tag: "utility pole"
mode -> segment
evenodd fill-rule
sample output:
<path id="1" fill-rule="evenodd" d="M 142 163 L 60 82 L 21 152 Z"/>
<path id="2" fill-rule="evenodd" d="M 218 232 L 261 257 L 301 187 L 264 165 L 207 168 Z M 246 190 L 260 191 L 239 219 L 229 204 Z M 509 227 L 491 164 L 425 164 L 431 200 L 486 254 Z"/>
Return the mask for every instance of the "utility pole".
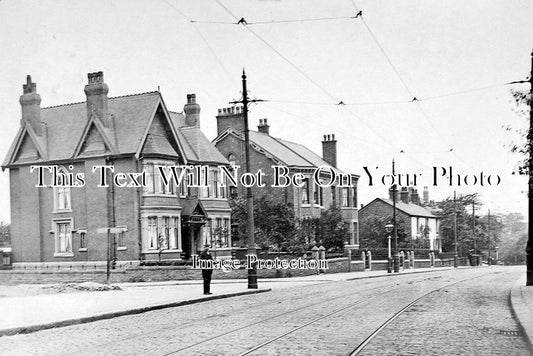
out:
<path id="1" fill-rule="evenodd" d="M 531 71 L 529 80 L 515 81 L 508 83 L 510 84 L 530 82 L 530 103 L 529 101 L 530 109 L 530 119 L 529 128 L 527 136 L 527 146 L 529 151 L 528 166 L 528 239 L 526 247 L 526 286 L 533 286 L 533 222 L 531 218 L 533 214 L 533 51 L 531 54 Z"/>
<path id="2" fill-rule="evenodd" d="M 477 248 L 475 230 L 475 202 L 473 199 L 472 204 L 472 232 L 474 247 L 474 259 L 476 267 L 478 265 L 477 254 Z"/>
<path id="3" fill-rule="evenodd" d="M 454 252 L 454 268 L 457 268 L 458 266 L 458 255 L 457 236 L 457 219 L 456 200 L 456 192 L 454 189 Z"/>
<path id="4" fill-rule="evenodd" d="M 488 211 L 488 229 L 487 233 L 488 237 L 488 264 L 490 267 L 491 263 L 490 259 L 491 257 L 491 248 L 490 227 L 490 208 Z"/>
<path id="5" fill-rule="evenodd" d="M 393 269 L 395 273 L 399 273 L 399 261 L 398 244 L 398 240 L 396 220 L 396 193 L 397 187 L 394 183 L 392 187 L 393 191 L 393 230 L 395 245 L 395 249 L 393 259 Z M 394 178 L 395 174 L 395 163 L 393 158 L 392 165 L 392 175 Z"/>
<path id="6" fill-rule="evenodd" d="M 246 74 L 243 68 L 242 81 L 242 89 L 243 97 L 241 101 L 233 101 L 229 104 L 243 103 L 244 129 L 245 151 L 245 162 L 244 173 L 250 173 L 251 169 L 250 162 L 250 148 L 249 135 L 248 112 L 248 104 L 250 103 L 264 101 L 260 99 L 255 99 L 249 100 L 248 97 L 246 81 Z M 253 202 L 253 196 L 252 187 L 250 186 L 246 188 L 247 223 L 248 247 L 248 257 L 257 256 L 256 252 L 255 243 L 254 211 Z M 250 269 L 248 269 L 248 289 L 258 289 L 257 276 L 257 263 L 253 263 Z"/>

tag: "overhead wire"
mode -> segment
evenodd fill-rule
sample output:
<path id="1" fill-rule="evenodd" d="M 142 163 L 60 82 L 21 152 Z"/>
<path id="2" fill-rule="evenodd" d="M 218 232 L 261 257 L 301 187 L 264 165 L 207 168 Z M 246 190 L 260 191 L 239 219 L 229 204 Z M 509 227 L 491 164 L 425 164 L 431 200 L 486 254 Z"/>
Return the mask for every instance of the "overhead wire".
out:
<path id="1" fill-rule="evenodd" d="M 215 59 L 221 68 L 228 78 L 230 82 L 233 82 L 234 78 L 229 72 L 229 71 L 224 64 L 217 53 L 212 47 L 200 30 L 195 26 L 193 21 L 186 15 L 171 3 L 167 0 L 163 0 L 166 4 L 179 14 L 184 18 L 191 23 L 193 23 L 193 27 L 204 43 Z"/>
<path id="2" fill-rule="evenodd" d="M 369 33 L 380 50 L 384 57 L 387 61 L 395 74 L 405 89 L 412 99 L 416 106 L 430 125 L 436 134 L 445 142 L 447 141 L 441 134 L 433 121 L 420 104 L 420 102 L 405 81 L 397 68 L 372 30 L 362 15 L 359 18 Z M 456 150 L 451 150 L 452 154 L 455 155 L 458 160 L 462 162 L 466 165 L 473 169 L 471 165 L 463 160 L 455 151 Z M 361 10 L 356 6 L 355 0 L 351 0 L 354 7 L 355 11 L 360 12 Z"/>
<path id="3" fill-rule="evenodd" d="M 312 83 L 331 99 L 336 102 L 338 106 L 342 106 L 345 110 L 347 112 L 356 119 L 389 146 L 396 148 L 400 151 L 398 147 L 392 145 L 389 139 L 378 132 L 374 129 L 360 117 L 357 115 L 346 106 L 343 101 L 337 101 L 335 97 L 295 64 L 253 30 L 247 26 L 243 26 L 251 33 L 279 56 L 292 67 Z M 243 23 L 244 18 L 240 19 L 219 0 L 215 0 L 223 9 L 239 23 L 246 25 L 246 22 Z M 357 15 L 354 17 L 358 17 L 362 19 L 362 12 L 356 8 Z M 418 163 L 421 163 L 412 156 L 411 158 Z"/>
<path id="4" fill-rule="evenodd" d="M 271 24 L 294 23 L 310 22 L 319 21 L 326 21 L 348 19 L 354 19 L 358 16 L 341 16 L 339 17 L 326 17 L 320 18 L 298 19 L 280 20 L 264 21 L 246 22 L 244 23 L 242 22 L 243 18 L 236 22 L 213 21 L 207 20 L 191 20 L 192 23 L 217 24 L 234 25 L 239 25 L 243 24 L 248 25 L 266 25 Z"/>

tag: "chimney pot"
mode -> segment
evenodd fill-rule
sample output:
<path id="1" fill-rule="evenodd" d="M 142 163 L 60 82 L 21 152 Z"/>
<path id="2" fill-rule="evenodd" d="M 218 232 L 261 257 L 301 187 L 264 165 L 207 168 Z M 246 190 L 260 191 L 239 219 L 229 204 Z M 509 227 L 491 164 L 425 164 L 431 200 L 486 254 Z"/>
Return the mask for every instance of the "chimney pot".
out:
<path id="1" fill-rule="evenodd" d="M 336 141 L 332 140 L 331 139 L 331 135 L 327 134 L 329 135 L 324 135 L 324 141 L 322 142 L 323 154 L 323 160 L 332 166 L 336 168 L 337 166 L 337 148 Z"/>
<path id="2" fill-rule="evenodd" d="M 200 127 L 200 114 L 201 108 L 196 102 L 196 94 L 187 94 L 187 102 L 184 107 L 185 118 L 185 122 L 186 126 L 193 126 Z"/>
<path id="3" fill-rule="evenodd" d="M 267 123 L 267 119 L 265 118 L 259 120 L 258 132 L 264 133 L 268 135 L 269 135 L 269 126 Z"/>
<path id="4" fill-rule="evenodd" d="M 94 115 L 99 118 L 105 126 L 109 126 L 110 124 L 108 116 L 108 98 L 107 96 L 109 89 L 106 83 L 104 83 L 103 72 L 99 71 L 99 72 L 88 73 L 88 83 L 84 89 L 87 99 L 87 113 L 88 119 Z"/>

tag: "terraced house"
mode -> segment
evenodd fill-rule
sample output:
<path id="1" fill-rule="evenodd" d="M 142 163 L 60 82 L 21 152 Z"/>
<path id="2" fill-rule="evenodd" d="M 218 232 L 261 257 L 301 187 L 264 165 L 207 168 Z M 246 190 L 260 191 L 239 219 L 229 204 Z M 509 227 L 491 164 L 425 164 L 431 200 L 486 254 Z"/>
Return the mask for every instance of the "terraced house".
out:
<path id="1" fill-rule="evenodd" d="M 350 233 L 350 240 L 344 243 L 347 248 L 357 249 L 359 245 L 359 235 L 357 201 L 357 189 L 358 175 L 344 172 L 337 168 L 337 142 L 334 135 L 325 135 L 322 142 L 323 156 L 321 157 L 299 143 L 292 142 L 271 136 L 269 131 L 270 127 L 267 119 L 260 119 L 257 131 L 249 130 L 250 146 L 250 172 L 257 172 L 260 168 L 265 174 L 264 179 L 265 187 L 253 187 L 254 197 L 267 197 L 274 202 L 281 202 L 290 206 L 294 209 L 296 217 L 302 220 L 320 216 L 321 211 L 333 205 L 340 208 L 344 221 L 348 225 Z M 244 121 L 242 108 L 237 106 L 219 109 L 217 120 L 217 136 L 213 141 L 217 148 L 229 162 L 237 166 L 244 167 Z M 283 188 L 271 186 L 274 182 L 272 166 L 283 166 L 289 168 L 289 175 L 300 172 L 305 177 L 302 188 L 291 185 Z M 337 175 L 342 175 L 346 178 L 343 183 L 350 186 L 341 187 L 336 184 L 328 187 L 323 187 L 316 183 L 312 175 L 320 167 L 327 167 L 318 179 L 323 183 L 329 182 L 333 175 L 328 173 L 329 168 Z M 245 190 L 244 186 L 238 186 L 233 194 L 245 198 Z"/>
<path id="2" fill-rule="evenodd" d="M 2 167 L 9 170 L 10 180 L 13 262 L 104 261 L 107 253 L 106 234 L 99 233 L 99 229 L 109 227 L 122 228 L 120 232 L 113 235 L 114 247 L 112 252 L 117 260 L 172 259 L 187 258 L 205 243 L 210 243 L 222 254 L 230 254 L 231 243 L 230 224 L 230 209 L 225 188 L 221 186 L 217 174 L 210 175 L 209 186 L 201 188 L 189 187 L 186 181 L 178 186 L 163 183 L 158 166 L 204 165 L 212 172 L 229 163 L 200 130 L 200 108 L 193 93 L 188 96 L 182 113 L 168 111 L 160 92 L 153 92 L 108 98 L 109 87 L 104 82 L 102 72 L 88 74 L 88 83 L 84 89 L 87 100 L 84 102 L 41 108 L 41 98 L 29 75 L 20 100 L 22 111 L 21 125 Z M 143 187 L 98 186 L 102 177 L 98 170 L 93 173 L 93 166 L 114 166 L 114 171 L 102 169 L 111 183 L 112 175 L 121 172 L 145 173 Z M 43 168 L 45 187 L 38 187 L 38 174 L 30 170 L 31 166 L 56 166 L 59 178 L 84 176 L 84 183 L 77 186 L 50 186 L 52 172 Z M 118 180 L 123 183 L 131 176 Z"/>

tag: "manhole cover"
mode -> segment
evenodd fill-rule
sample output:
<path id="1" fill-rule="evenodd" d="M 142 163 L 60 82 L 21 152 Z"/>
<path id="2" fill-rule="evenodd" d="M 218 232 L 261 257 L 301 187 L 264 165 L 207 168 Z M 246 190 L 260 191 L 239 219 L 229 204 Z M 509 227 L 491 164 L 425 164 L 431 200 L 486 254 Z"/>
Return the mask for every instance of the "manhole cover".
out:
<path id="1" fill-rule="evenodd" d="M 519 336 L 521 335 L 520 331 L 512 330 L 501 330 L 500 333 L 501 335 L 512 336 Z"/>

